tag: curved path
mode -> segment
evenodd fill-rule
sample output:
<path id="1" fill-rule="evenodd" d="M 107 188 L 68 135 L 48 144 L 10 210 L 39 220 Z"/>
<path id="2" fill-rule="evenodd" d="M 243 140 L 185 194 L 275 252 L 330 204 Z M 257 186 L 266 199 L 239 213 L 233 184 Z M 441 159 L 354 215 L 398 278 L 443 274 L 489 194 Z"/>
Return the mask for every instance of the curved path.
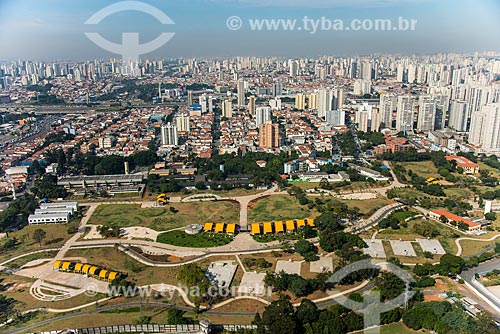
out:
<path id="1" fill-rule="evenodd" d="M 493 241 L 498 238 L 500 238 L 500 234 L 497 235 L 492 237 L 488 239 L 480 239 L 476 238 L 462 237 L 455 240 L 455 244 L 456 244 L 458 249 L 456 255 L 457 256 L 461 256 L 463 249 L 460 243 L 461 241 L 466 240 L 484 242 L 489 242 Z"/>

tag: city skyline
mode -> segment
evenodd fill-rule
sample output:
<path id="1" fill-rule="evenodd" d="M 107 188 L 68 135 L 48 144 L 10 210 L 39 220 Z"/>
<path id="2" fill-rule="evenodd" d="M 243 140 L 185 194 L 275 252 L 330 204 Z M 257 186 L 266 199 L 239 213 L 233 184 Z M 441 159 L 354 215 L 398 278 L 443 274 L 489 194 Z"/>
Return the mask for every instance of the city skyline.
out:
<path id="1" fill-rule="evenodd" d="M 247 0 L 240 1 L 222 0 L 198 0 L 180 3 L 150 0 L 144 2 L 157 8 L 169 16 L 176 24 L 163 26 L 154 18 L 142 13 L 128 11 L 116 14 L 106 19 L 99 26 L 89 26 L 84 24 L 87 19 L 104 7 L 118 1 L 73 1 L 69 4 L 59 0 L 40 2 L 25 0 L 21 1 L 5 1 L 0 4 L 0 43 L 5 46 L 0 52 L 0 60 L 9 60 L 21 58 L 43 60 L 67 60 L 78 61 L 87 59 L 116 57 L 116 55 L 101 49 L 84 36 L 84 32 L 100 32 L 103 37 L 115 42 L 120 40 L 122 32 L 138 31 L 142 42 L 150 41 L 163 32 L 174 32 L 175 36 L 164 46 L 141 58 L 201 57 L 266 56 L 289 57 L 307 57 L 324 55 L 357 56 L 376 53 L 419 54 L 431 54 L 448 52 L 467 53 L 500 50 L 495 38 L 500 30 L 500 23 L 495 19 L 500 10 L 500 4 L 491 0 L 473 1 L 463 0 L 459 1 L 409 0 L 404 2 L 369 0 L 356 1 L 353 6 L 345 1 L 304 1 L 278 2 Z M 316 20 L 323 18 L 343 20 L 347 22 L 354 19 L 414 19 L 417 23 L 414 31 L 315 31 L 269 31 L 253 31 L 248 25 L 249 19 L 281 19 L 302 21 L 304 17 Z M 243 27 L 236 31 L 228 29 L 226 19 L 238 15 L 243 21 Z"/>

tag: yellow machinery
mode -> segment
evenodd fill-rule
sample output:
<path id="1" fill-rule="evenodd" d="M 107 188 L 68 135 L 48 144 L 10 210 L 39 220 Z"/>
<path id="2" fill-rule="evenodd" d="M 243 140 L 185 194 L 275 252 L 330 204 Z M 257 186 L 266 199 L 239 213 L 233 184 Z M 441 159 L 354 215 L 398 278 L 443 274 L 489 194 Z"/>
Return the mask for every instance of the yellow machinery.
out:
<path id="1" fill-rule="evenodd" d="M 158 205 L 159 204 L 164 205 L 168 204 L 168 201 L 169 197 L 165 196 L 167 195 L 163 193 L 159 195 L 158 195 L 156 200 L 157 200 Z"/>

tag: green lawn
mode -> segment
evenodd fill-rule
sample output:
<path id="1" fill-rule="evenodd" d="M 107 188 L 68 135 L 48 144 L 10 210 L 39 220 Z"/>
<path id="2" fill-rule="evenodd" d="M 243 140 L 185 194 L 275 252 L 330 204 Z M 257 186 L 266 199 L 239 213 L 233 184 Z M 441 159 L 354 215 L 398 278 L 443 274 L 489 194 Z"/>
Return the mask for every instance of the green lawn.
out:
<path id="1" fill-rule="evenodd" d="M 18 243 L 14 248 L 7 250 L 2 250 L 0 253 L 0 261 L 10 258 L 22 253 L 35 250 L 42 248 L 57 248 L 63 245 L 72 235 L 67 233 L 68 226 L 73 223 L 66 224 L 55 224 L 33 225 L 27 226 L 20 230 L 15 232 L 10 232 L 8 238 L 11 239 L 17 239 Z M 41 245 L 33 239 L 34 230 L 41 229 L 46 232 L 46 237 L 42 240 Z M 4 239 L 0 241 L 0 245 L 7 240 Z"/>
<path id="2" fill-rule="evenodd" d="M 378 197 L 374 199 L 360 200 L 344 200 L 336 198 L 334 200 L 347 204 L 350 209 L 357 207 L 360 209 L 360 214 L 365 215 L 370 214 L 383 207 L 393 202 L 383 197 Z"/>
<path id="3" fill-rule="evenodd" d="M 141 208 L 140 205 L 128 204 L 120 204 L 100 205 L 96 210 L 90 220 L 90 224 L 100 225 L 104 224 L 117 225 L 121 227 L 142 226 L 151 228 L 158 231 L 164 231 L 177 228 L 196 223 L 201 224 L 208 221 L 215 222 L 235 223 L 239 222 L 239 210 L 237 205 L 230 202 L 222 201 L 214 202 L 170 203 L 167 207 L 149 208 Z M 177 212 L 172 212 L 169 207 L 175 208 Z"/>
<path id="4" fill-rule="evenodd" d="M 250 222 L 259 222 L 277 220 L 298 219 L 302 219 L 312 217 L 315 211 L 308 209 L 307 205 L 300 205 L 298 201 L 295 198 L 288 195 L 278 195 L 276 196 L 270 196 L 259 200 L 254 204 L 249 205 L 248 217 Z"/>
<path id="5" fill-rule="evenodd" d="M 407 171 L 411 170 L 415 173 L 422 177 L 426 178 L 430 177 L 439 178 L 440 176 L 437 169 L 434 165 L 432 161 L 425 161 L 421 162 L 404 162 L 400 164 L 403 165 Z"/>
<path id="6" fill-rule="evenodd" d="M 157 239 L 157 242 L 178 246 L 185 247 L 204 248 L 222 246 L 227 244 L 233 240 L 233 237 L 228 235 L 222 234 L 216 234 L 202 233 L 195 235 L 189 235 L 182 231 L 176 230 L 178 231 L 172 231 L 160 234 Z"/>

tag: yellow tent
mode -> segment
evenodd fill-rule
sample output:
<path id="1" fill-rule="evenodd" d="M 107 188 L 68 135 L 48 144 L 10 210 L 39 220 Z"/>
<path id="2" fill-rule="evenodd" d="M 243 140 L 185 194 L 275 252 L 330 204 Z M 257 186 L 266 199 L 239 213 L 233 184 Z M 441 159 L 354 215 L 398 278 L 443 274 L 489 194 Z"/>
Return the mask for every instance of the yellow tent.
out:
<path id="1" fill-rule="evenodd" d="M 263 227 L 264 225 L 264 234 L 267 234 L 272 233 L 272 223 L 270 222 L 264 222 Z"/>
<path id="2" fill-rule="evenodd" d="M 207 232 L 211 232 L 213 228 L 213 223 L 208 222 L 204 224 L 204 231 Z"/>
<path id="3" fill-rule="evenodd" d="M 72 262 L 63 262 L 61 269 L 64 270 L 68 270 L 71 263 Z"/>
<path id="4" fill-rule="evenodd" d="M 226 224 L 222 223 L 217 223 L 215 228 L 215 232 L 218 233 L 222 233 L 224 230 L 224 225 Z"/>
<path id="5" fill-rule="evenodd" d="M 99 268 L 95 266 L 92 266 L 89 271 L 88 273 L 91 275 L 94 275 L 96 270 L 100 269 Z"/>
<path id="6" fill-rule="evenodd" d="M 293 220 L 289 220 L 287 221 L 286 222 L 286 227 L 287 231 L 295 231 L 295 226 Z"/>
<path id="7" fill-rule="evenodd" d="M 106 270 L 101 270 L 101 272 L 99 273 L 99 277 L 100 279 L 104 279 L 106 278 L 106 274 L 109 272 Z"/>
<path id="8" fill-rule="evenodd" d="M 312 218 L 308 218 L 307 220 L 307 224 L 312 227 L 315 227 L 314 219 Z"/>
<path id="9" fill-rule="evenodd" d="M 276 233 L 280 233 L 284 232 L 284 226 L 282 221 L 279 221 L 275 222 L 275 231 Z"/>
<path id="10" fill-rule="evenodd" d="M 74 271 L 77 272 L 81 272 L 81 270 L 83 266 L 83 264 L 81 263 L 77 263 L 75 266 Z"/>
<path id="11" fill-rule="evenodd" d="M 87 264 L 85 264 L 82 269 L 81 272 L 85 274 L 88 274 L 89 269 L 90 271 L 91 265 Z"/>
<path id="12" fill-rule="evenodd" d="M 305 226 L 305 221 L 304 219 L 300 219 L 298 220 L 297 221 L 297 228 L 300 228 Z"/>
<path id="13" fill-rule="evenodd" d="M 259 223 L 255 223 L 251 225 L 251 234 L 254 235 L 259 235 L 261 232 L 260 228 L 260 224 Z"/>
<path id="14" fill-rule="evenodd" d="M 108 276 L 108 281 L 112 281 L 117 277 L 118 273 L 116 272 L 110 272 Z"/>
<path id="15" fill-rule="evenodd" d="M 53 269 L 59 269 L 60 266 L 62 261 L 58 260 L 56 261 L 55 261 L 53 265 Z"/>
<path id="16" fill-rule="evenodd" d="M 235 226 L 237 225 L 233 224 L 228 224 L 226 228 L 226 233 L 230 234 L 234 234 L 235 232 Z"/>

